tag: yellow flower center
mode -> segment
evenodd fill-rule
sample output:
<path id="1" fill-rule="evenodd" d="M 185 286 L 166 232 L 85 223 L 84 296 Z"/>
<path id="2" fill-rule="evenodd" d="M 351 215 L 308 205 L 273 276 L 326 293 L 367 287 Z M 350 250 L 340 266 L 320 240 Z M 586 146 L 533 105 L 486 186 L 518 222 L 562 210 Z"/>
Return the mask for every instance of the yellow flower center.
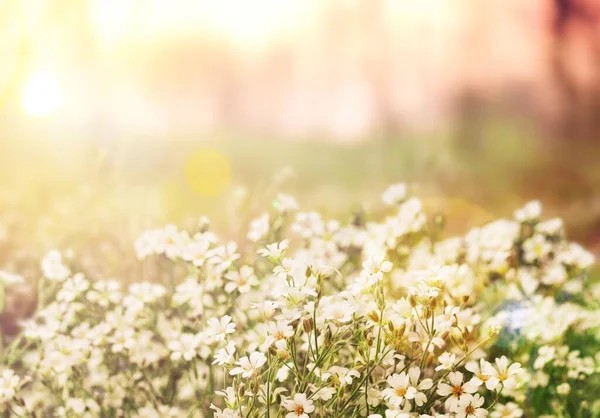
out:
<path id="1" fill-rule="evenodd" d="M 406 395 L 407 391 L 407 389 L 403 387 L 399 387 L 396 391 L 397 395 L 401 397 L 404 397 Z"/>
<path id="2" fill-rule="evenodd" d="M 299 416 L 303 414 L 304 414 L 304 407 L 301 405 L 296 405 L 295 409 L 295 413 Z"/>
<path id="3" fill-rule="evenodd" d="M 464 392 L 462 385 L 458 385 L 460 386 L 456 386 L 452 387 L 452 391 L 453 395 L 460 397 Z"/>

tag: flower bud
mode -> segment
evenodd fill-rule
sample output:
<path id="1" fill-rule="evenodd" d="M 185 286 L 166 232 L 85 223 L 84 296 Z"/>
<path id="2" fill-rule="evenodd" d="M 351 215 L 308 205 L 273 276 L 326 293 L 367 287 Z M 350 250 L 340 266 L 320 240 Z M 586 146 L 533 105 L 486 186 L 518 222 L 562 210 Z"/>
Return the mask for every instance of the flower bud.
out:
<path id="1" fill-rule="evenodd" d="M 308 317 L 303 320 L 303 328 L 306 333 L 311 333 L 314 328 L 314 323 L 312 318 L 310 317 Z"/>
<path id="2" fill-rule="evenodd" d="M 269 348 L 269 353 L 272 357 L 273 356 L 277 355 L 277 350 L 275 346 L 276 345 L 271 345 Z"/>
<path id="3" fill-rule="evenodd" d="M 375 311 L 370 311 L 367 316 L 374 322 L 378 323 L 379 321 L 379 316 L 377 312 Z"/>
<path id="4" fill-rule="evenodd" d="M 366 337 L 367 346 L 372 347 L 374 340 L 373 335 L 372 333 L 368 333 Z"/>
<path id="5" fill-rule="evenodd" d="M 331 328 L 327 328 L 324 335 L 324 342 L 325 346 L 329 346 L 331 343 L 332 333 L 330 329 Z"/>
<path id="6" fill-rule="evenodd" d="M 490 326 L 488 330 L 488 334 L 490 337 L 495 336 L 500 334 L 501 328 L 500 326 Z"/>
<path id="7" fill-rule="evenodd" d="M 290 358 L 290 355 L 288 351 L 286 350 L 281 350 L 277 352 L 277 356 L 280 360 L 285 362 L 286 361 Z"/>

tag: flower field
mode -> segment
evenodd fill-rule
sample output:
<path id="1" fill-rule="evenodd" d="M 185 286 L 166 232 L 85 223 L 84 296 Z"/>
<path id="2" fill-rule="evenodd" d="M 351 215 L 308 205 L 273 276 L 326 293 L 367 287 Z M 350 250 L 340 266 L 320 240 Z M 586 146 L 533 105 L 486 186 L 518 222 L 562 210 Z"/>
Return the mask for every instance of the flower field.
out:
<path id="1" fill-rule="evenodd" d="M 587 274 L 595 261 L 590 251 L 567 239 L 561 218 L 544 218 L 540 203 L 534 201 L 515 211 L 513 219 L 499 219 L 447 239 L 443 233 L 446 218 L 426 213 L 420 200 L 401 183 L 385 189 L 376 215 L 357 210 L 349 220 L 327 219 L 316 211 L 303 211 L 294 197 L 275 193 L 270 206 L 250 223 L 246 236 L 234 241 L 219 238 L 206 217 L 185 228 L 172 225 L 145 231 L 132 245 L 138 260 L 121 260 L 143 266 L 143 278 L 128 285 L 114 279 L 90 277 L 81 271 L 76 252 L 53 250 L 42 258 L 34 312 L 15 336 L 4 341 L 0 382 L 0 413 L 7 417 L 161 417 L 274 418 L 356 417 L 383 418 L 426 417 L 600 417 L 600 287 Z M 0 272 L 3 308 L 11 289 L 23 279 L 15 272 Z"/>

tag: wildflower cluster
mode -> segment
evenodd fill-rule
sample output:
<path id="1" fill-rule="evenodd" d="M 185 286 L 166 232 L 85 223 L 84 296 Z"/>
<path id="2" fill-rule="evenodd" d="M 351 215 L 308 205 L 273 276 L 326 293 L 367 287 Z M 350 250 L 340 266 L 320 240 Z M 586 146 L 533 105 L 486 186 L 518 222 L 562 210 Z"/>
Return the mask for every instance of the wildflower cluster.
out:
<path id="1" fill-rule="evenodd" d="M 586 385 L 598 376 L 600 357 L 595 354 L 600 334 L 600 307 L 592 295 L 600 293 L 585 277 L 595 259 L 581 247 L 566 240 L 560 219 L 541 221 L 541 206 L 534 201 L 516 212 L 514 220 L 497 220 L 460 237 L 438 240 L 442 222 L 427 217 L 419 200 L 408 195 L 406 185 L 396 184 L 384 192 L 383 199 L 391 214 L 381 221 L 369 221 L 363 213 L 346 223 L 324 219 L 318 212 L 299 212 L 295 199 L 278 194 L 271 210 L 252 221 L 244 242 L 222 242 L 203 218 L 194 232 L 171 226 L 145 232 L 134 245 L 139 259 L 152 258 L 168 262 L 168 278 L 158 277 L 156 282 L 136 282 L 124 290 L 118 281 L 90 281 L 57 251 L 43 258 L 38 311 L 7 350 L 0 382 L 1 406 L 9 416 L 106 417 L 168 417 L 267 418 L 358 417 L 381 418 L 430 417 L 520 417 L 559 413 L 567 417 L 575 411 L 590 417 L 600 409 Z"/>

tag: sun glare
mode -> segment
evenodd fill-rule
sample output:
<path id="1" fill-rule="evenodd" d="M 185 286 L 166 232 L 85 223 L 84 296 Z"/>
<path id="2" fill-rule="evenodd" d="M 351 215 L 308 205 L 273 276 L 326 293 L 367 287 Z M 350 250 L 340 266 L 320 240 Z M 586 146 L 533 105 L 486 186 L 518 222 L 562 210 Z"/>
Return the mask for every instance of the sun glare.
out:
<path id="1" fill-rule="evenodd" d="M 51 75 L 44 73 L 38 73 L 31 77 L 26 84 L 22 93 L 22 107 L 29 115 L 42 117 L 54 114 L 63 104 L 63 96 L 61 88 L 58 82 Z"/>
<path id="2" fill-rule="evenodd" d="M 132 0 L 93 0 L 90 4 L 91 8 L 90 12 L 98 35 L 102 42 L 109 45 L 115 43 L 121 39 L 125 33 L 132 6 Z"/>
<path id="3" fill-rule="evenodd" d="M 291 27 L 298 23 L 307 10 L 310 10 L 305 1 L 290 0 L 286 2 L 273 0 L 242 1 L 236 0 L 224 0 L 216 2 L 207 2 L 201 3 L 204 7 L 203 14 L 204 22 L 215 31 L 223 34 L 237 42 L 243 44 L 254 45 L 262 43 L 272 38 L 287 27 Z"/>

